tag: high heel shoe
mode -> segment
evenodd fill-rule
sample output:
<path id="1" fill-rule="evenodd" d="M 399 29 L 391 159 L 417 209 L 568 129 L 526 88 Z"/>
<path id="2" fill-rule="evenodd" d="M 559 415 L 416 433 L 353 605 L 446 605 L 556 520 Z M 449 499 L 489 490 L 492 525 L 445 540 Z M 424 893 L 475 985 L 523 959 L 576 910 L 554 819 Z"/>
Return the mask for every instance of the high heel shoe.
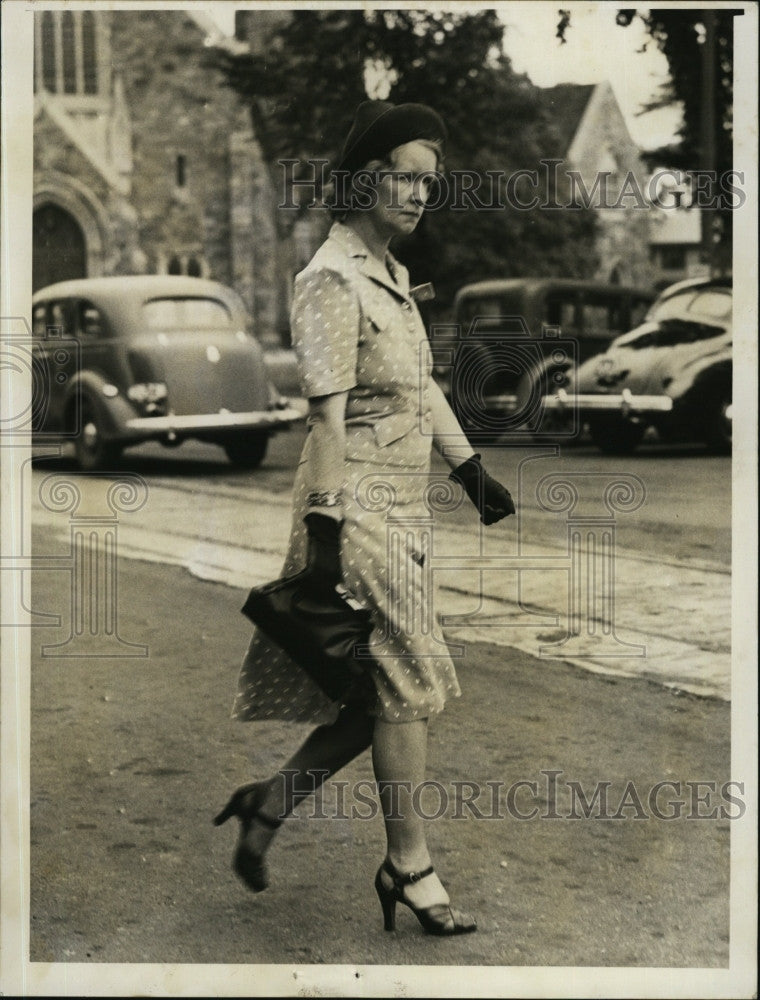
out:
<path id="1" fill-rule="evenodd" d="M 448 904 L 438 904 L 425 908 L 415 907 L 404 895 L 405 886 L 413 884 L 433 873 L 434 869 L 432 865 L 418 873 L 399 874 L 387 858 L 378 870 L 375 880 L 375 887 L 380 900 L 384 918 L 384 930 L 389 931 L 395 930 L 395 913 L 396 903 L 401 903 L 411 909 L 426 932 L 438 936 L 448 936 L 475 932 L 478 928 L 475 919 L 471 916 L 454 909 Z M 392 887 L 386 887 L 381 879 L 384 870 L 393 882 Z"/>
<path id="2" fill-rule="evenodd" d="M 269 883 L 264 855 L 254 851 L 246 842 L 246 837 L 254 820 L 273 830 L 281 826 L 283 820 L 270 818 L 259 811 L 268 788 L 267 782 L 257 782 L 240 787 L 235 791 L 227 804 L 213 820 L 215 825 L 220 826 L 233 816 L 237 816 L 241 822 L 239 840 L 233 858 L 233 868 L 236 873 L 253 892 L 260 892 L 266 889 Z"/>

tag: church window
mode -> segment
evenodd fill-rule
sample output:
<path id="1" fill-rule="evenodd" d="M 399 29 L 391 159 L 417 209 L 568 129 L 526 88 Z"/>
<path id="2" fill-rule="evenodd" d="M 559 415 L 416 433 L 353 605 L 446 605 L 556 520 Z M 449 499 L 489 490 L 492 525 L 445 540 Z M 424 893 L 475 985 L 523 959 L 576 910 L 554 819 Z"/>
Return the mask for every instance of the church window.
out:
<path id="1" fill-rule="evenodd" d="M 62 13 L 62 57 L 64 93 L 70 94 L 77 92 L 76 67 L 75 36 L 74 14 L 71 10 L 67 10 Z"/>
<path id="2" fill-rule="evenodd" d="M 45 11 L 35 16 L 35 91 L 42 89 L 50 93 L 69 95 L 97 95 L 99 91 L 98 56 L 98 35 L 96 15 L 91 11 Z"/>
<path id="3" fill-rule="evenodd" d="M 172 255 L 168 260 L 163 256 L 159 261 L 157 269 L 159 273 L 164 273 L 172 275 L 184 275 L 192 277 L 208 277 L 208 267 L 202 252 L 190 250 L 180 250 Z"/>
<path id="4" fill-rule="evenodd" d="M 84 93 L 89 94 L 96 94 L 98 89 L 96 41 L 96 29 L 93 11 L 83 11 L 82 16 L 82 52 Z"/>
<path id="5" fill-rule="evenodd" d="M 42 47 L 42 80 L 44 89 L 52 93 L 56 93 L 55 46 L 55 32 L 54 15 L 50 10 L 42 13 L 41 33 Z"/>
<path id="6" fill-rule="evenodd" d="M 176 158 L 176 187 L 184 187 L 186 183 L 186 156 L 180 153 Z"/>

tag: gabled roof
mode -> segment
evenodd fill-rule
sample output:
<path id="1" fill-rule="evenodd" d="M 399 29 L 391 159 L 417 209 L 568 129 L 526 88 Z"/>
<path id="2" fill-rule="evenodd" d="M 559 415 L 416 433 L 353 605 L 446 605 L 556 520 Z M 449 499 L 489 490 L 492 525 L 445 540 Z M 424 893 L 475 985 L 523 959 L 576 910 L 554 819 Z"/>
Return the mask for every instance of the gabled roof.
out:
<path id="1" fill-rule="evenodd" d="M 566 155 L 577 131 L 584 113 L 595 89 L 595 84 L 585 85 L 566 83 L 547 88 L 539 88 L 539 96 L 558 135 L 560 142 L 559 155 Z"/>

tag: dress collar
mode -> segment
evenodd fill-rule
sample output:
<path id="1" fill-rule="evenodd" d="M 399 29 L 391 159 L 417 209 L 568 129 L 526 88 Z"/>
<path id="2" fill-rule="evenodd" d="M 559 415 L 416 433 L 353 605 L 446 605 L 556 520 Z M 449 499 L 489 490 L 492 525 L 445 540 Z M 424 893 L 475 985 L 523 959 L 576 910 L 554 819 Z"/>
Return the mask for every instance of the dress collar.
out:
<path id="1" fill-rule="evenodd" d="M 390 252 L 386 253 L 387 267 L 382 264 L 369 250 L 364 242 L 354 230 L 339 222 L 334 222 L 330 230 L 329 238 L 337 242 L 348 256 L 362 259 L 361 270 L 365 274 L 404 299 L 408 298 L 409 292 L 409 279 L 407 270 Z M 394 276 L 392 279 L 389 269 Z"/>

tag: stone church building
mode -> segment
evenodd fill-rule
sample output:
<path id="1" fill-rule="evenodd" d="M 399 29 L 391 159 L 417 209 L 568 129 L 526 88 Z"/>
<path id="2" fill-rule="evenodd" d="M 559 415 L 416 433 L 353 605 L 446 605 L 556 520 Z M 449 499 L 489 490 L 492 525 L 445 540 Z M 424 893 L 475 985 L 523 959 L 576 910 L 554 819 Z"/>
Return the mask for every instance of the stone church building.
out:
<path id="1" fill-rule="evenodd" d="M 285 336 L 290 279 L 309 257 L 312 246 L 282 248 L 274 227 L 276 199 L 273 185 L 242 103 L 205 59 L 208 28 L 201 20 L 183 11 L 132 10 L 54 10 L 35 15 L 35 72 L 33 288 L 71 277 L 144 273 L 186 274 L 212 278 L 235 287 L 253 312 L 259 337 L 275 345 Z"/>

